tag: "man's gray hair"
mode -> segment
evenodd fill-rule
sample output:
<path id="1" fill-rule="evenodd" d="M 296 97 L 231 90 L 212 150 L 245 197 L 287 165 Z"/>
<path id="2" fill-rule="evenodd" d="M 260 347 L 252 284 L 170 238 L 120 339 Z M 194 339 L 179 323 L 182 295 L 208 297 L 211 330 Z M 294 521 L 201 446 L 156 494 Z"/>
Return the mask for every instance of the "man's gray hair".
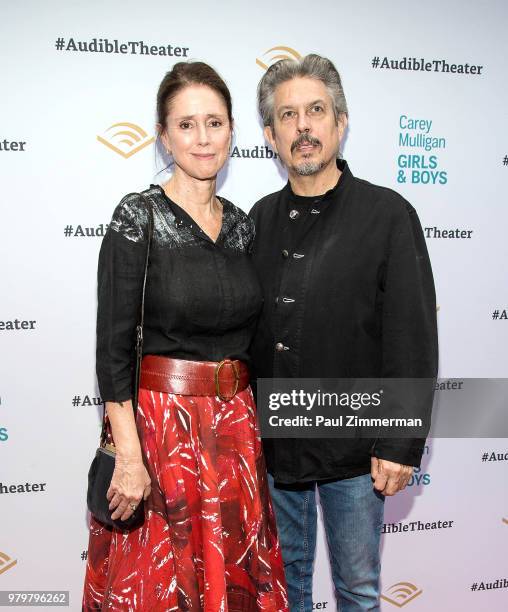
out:
<path id="1" fill-rule="evenodd" d="M 274 127 L 274 93 L 277 86 L 296 77 L 304 77 L 317 79 L 324 83 L 333 102 L 333 108 L 336 121 L 338 121 L 341 114 L 348 116 L 347 104 L 343 90 L 340 75 L 332 62 L 327 58 L 314 54 L 309 54 L 299 60 L 283 59 L 273 64 L 267 69 L 258 86 L 258 107 L 264 126 Z"/>

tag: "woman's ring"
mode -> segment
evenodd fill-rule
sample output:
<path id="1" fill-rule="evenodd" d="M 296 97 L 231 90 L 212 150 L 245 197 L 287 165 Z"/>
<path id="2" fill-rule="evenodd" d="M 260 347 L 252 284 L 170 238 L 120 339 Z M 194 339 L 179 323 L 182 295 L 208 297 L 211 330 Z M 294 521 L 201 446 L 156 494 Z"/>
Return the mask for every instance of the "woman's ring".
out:
<path id="1" fill-rule="evenodd" d="M 135 511 L 137 506 L 135 506 L 137 505 L 132 503 L 131 502 L 130 507 L 133 511 Z"/>

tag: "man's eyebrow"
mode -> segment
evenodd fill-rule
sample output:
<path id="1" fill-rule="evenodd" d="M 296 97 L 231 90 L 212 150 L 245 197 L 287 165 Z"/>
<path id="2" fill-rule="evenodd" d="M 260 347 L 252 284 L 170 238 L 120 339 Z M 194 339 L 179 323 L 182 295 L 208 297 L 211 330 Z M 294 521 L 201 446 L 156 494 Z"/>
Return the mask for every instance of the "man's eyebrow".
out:
<path id="1" fill-rule="evenodd" d="M 289 109 L 294 108 L 294 106 L 292 105 L 285 105 L 278 107 L 277 110 L 278 111 Z"/>
<path id="2" fill-rule="evenodd" d="M 307 106 L 313 106 L 317 104 L 322 104 L 320 105 L 326 106 L 326 101 L 322 99 L 316 99 Z"/>
<path id="3" fill-rule="evenodd" d="M 324 105 L 322 106 L 326 106 L 326 101 L 322 99 L 317 99 L 307 104 L 308 107 L 318 104 L 318 103 Z M 293 109 L 295 105 L 290 104 L 286 104 L 281 106 L 277 108 L 277 112 L 280 112 L 287 109 Z"/>

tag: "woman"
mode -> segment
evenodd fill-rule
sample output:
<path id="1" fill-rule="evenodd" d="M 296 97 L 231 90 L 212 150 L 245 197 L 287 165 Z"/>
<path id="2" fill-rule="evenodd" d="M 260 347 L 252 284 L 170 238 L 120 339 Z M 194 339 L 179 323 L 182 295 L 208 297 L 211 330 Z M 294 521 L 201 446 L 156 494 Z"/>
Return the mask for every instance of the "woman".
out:
<path id="1" fill-rule="evenodd" d="M 116 448 L 115 472 L 107 495 L 113 519 L 127 520 L 143 497 L 146 501 L 144 525 L 131 531 L 109 530 L 92 517 L 83 602 L 83 610 L 153 611 L 182 610 L 229 611 L 288 610 L 283 567 L 267 485 L 265 466 L 245 359 L 262 300 L 260 289 L 248 255 L 254 232 L 252 221 L 232 203 L 215 195 L 217 174 L 228 158 L 233 126 L 231 99 L 227 86 L 212 68 L 202 62 L 178 63 L 162 80 L 156 100 L 160 140 L 174 161 L 174 174 L 163 187 L 153 185 L 143 193 L 152 203 L 154 227 L 145 301 L 144 354 L 136 424 L 132 408 L 131 370 L 135 328 L 138 321 L 147 234 L 148 212 L 139 193 L 125 196 L 116 209 L 100 251 L 98 281 L 97 374 L 102 397 L 106 404 L 108 430 Z"/>

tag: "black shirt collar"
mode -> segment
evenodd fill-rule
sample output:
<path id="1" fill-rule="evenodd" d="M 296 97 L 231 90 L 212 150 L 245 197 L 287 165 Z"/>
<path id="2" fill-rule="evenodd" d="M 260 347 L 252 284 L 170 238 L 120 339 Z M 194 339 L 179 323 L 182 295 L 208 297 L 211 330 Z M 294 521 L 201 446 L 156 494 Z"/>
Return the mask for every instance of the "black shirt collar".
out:
<path id="1" fill-rule="evenodd" d="M 318 194 L 314 196 L 303 196 L 295 194 L 292 189 L 289 180 L 284 188 L 289 204 L 304 205 L 311 204 L 315 206 L 335 198 L 343 191 L 345 186 L 349 183 L 352 178 L 352 174 L 345 159 L 337 159 L 337 168 L 342 172 L 335 186 L 323 194 Z"/>

